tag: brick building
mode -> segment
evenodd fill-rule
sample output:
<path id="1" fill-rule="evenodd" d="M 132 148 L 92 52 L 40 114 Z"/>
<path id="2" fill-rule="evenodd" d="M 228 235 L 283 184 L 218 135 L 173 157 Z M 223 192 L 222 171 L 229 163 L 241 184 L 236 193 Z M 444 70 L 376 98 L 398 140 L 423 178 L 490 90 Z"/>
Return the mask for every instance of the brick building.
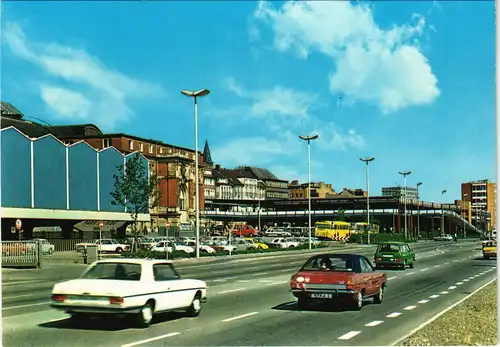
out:
<path id="1" fill-rule="evenodd" d="M 336 193 L 331 184 L 327 184 L 323 182 L 311 182 L 311 198 L 316 198 L 323 199 L 328 196 L 335 195 Z M 289 184 L 290 194 L 291 199 L 301 199 L 308 198 L 308 183 L 299 183 L 296 179 Z"/>
<path id="2" fill-rule="evenodd" d="M 490 231 L 497 228 L 496 223 L 496 205 L 497 201 L 496 196 L 496 183 L 486 180 L 481 180 L 462 183 L 461 188 L 462 201 L 466 203 L 470 203 L 470 214 L 472 223 L 477 226 L 483 228 L 487 231 Z M 466 211 L 461 213 L 468 213 L 467 209 Z"/>

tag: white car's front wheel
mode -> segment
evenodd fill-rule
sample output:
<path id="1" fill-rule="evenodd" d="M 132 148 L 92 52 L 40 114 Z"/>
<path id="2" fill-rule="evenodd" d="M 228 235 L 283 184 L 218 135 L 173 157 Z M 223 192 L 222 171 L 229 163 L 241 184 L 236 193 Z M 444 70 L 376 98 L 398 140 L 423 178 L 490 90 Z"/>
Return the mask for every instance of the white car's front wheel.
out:
<path id="1" fill-rule="evenodd" d="M 141 309 L 137 316 L 138 325 L 143 328 L 144 328 L 148 327 L 151 323 L 153 319 L 154 311 L 154 306 L 152 302 L 148 301 Z"/>
<path id="2" fill-rule="evenodd" d="M 187 310 L 186 312 L 188 316 L 192 317 L 196 317 L 200 314 L 202 307 L 201 299 L 201 295 L 198 291 L 195 296 L 191 304 Z"/>

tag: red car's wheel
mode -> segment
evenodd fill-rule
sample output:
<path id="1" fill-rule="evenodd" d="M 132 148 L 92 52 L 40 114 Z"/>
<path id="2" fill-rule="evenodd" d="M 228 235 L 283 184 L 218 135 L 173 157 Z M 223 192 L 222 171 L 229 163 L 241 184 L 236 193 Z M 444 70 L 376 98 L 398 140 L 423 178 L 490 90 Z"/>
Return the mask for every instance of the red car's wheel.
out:
<path id="1" fill-rule="evenodd" d="M 353 296 L 353 308 L 358 311 L 361 310 L 361 309 L 363 305 L 363 294 L 361 291 L 357 293 Z"/>
<path id="2" fill-rule="evenodd" d="M 384 298 L 384 289 L 381 285 L 378 292 L 374 298 L 374 303 L 379 304 L 381 304 Z"/>

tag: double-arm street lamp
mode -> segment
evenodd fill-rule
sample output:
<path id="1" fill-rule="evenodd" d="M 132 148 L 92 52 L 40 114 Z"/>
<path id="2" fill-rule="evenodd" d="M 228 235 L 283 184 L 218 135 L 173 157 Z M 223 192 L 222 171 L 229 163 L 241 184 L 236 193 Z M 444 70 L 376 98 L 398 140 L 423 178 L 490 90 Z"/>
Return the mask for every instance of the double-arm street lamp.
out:
<path id="1" fill-rule="evenodd" d="M 196 258 L 200 258 L 200 237 L 199 228 L 200 224 L 199 219 L 199 169 L 198 146 L 198 116 L 197 99 L 204 96 L 208 95 L 211 91 L 207 89 L 201 89 L 197 91 L 183 90 L 181 92 L 182 94 L 193 98 L 194 102 L 194 112 L 195 134 L 195 202 L 196 224 L 196 232 L 195 236 L 196 240 Z"/>
<path id="2" fill-rule="evenodd" d="M 420 207 L 419 209 L 420 203 L 419 188 L 422 183 L 423 182 L 418 182 L 416 186 L 417 188 L 417 240 L 419 239 L 420 235 Z"/>
<path id="3" fill-rule="evenodd" d="M 411 171 L 403 171 L 405 172 L 400 172 L 398 173 L 404 176 L 404 223 L 405 235 L 405 239 L 409 238 L 408 237 L 407 228 L 407 176 L 411 174 L 413 172 Z"/>
<path id="4" fill-rule="evenodd" d="M 311 141 L 319 138 L 319 136 L 318 135 L 314 135 L 306 136 L 299 135 L 299 138 L 305 141 L 307 141 L 308 147 L 308 229 L 309 245 L 309 249 L 312 249 L 311 228 L 312 228 L 311 223 Z"/>
<path id="5" fill-rule="evenodd" d="M 442 214 L 441 223 L 441 234 L 444 235 L 445 224 L 444 209 L 443 203 L 441 203 Z M 445 189 L 446 190 L 442 190 L 441 195 L 442 193 L 442 196 L 448 191 Z"/>
<path id="6" fill-rule="evenodd" d="M 366 157 L 364 158 L 358 158 L 362 161 L 366 163 L 366 179 L 367 199 L 367 214 L 368 234 L 368 240 L 367 242 L 369 246 L 370 244 L 370 234 L 371 228 L 370 219 L 370 215 L 369 194 L 369 162 L 373 161 L 376 158 L 372 157 Z"/>

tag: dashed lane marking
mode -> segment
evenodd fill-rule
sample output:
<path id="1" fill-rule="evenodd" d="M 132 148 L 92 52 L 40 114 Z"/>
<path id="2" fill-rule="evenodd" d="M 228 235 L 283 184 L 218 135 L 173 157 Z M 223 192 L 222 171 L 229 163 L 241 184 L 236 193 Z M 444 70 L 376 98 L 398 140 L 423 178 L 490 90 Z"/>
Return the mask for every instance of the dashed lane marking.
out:
<path id="1" fill-rule="evenodd" d="M 404 310 L 412 310 L 418 307 L 414 305 L 411 305 L 406 307 L 405 306 Z"/>
<path id="2" fill-rule="evenodd" d="M 2 296 L 2 300 L 13 299 L 15 298 L 26 297 L 41 295 L 45 295 L 43 293 L 41 294 L 27 294 L 11 296 L 6 296 L 4 295 Z"/>
<path id="3" fill-rule="evenodd" d="M 43 282 L 43 280 L 27 280 L 29 281 L 24 281 L 8 282 L 2 283 L 2 286 L 7 286 L 18 285 L 30 283 L 36 283 Z"/>
<path id="4" fill-rule="evenodd" d="M 274 281 L 271 280 L 259 280 L 260 283 L 270 283 Z"/>
<path id="5" fill-rule="evenodd" d="M 410 272 L 406 273 L 406 276 L 409 276 L 414 274 L 414 272 Z"/>
<path id="6" fill-rule="evenodd" d="M 2 307 L 2 311 L 4 310 L 8 310 L 13 309 L 22 308 L 41 305 L 46 305 L 52 303 L 49 301 L 45 302 L 35 303 L 24 305 L 13 306 L 7 307 Z"/>
<path id="7" fill-rule="evenodd" d="M 375 321 L 373 321 L 364 325 L 367 327 L 373 327 L 383 323 L 383 321 L 377 320 Z"/>
<path id="8" fill-rule="evenodd" d="M 462 282 L 456 282 L 457 287 L 458 285 L 462 285 L 464 283 Z"/>
<path id="9" fill-rule="evenodd" d="M 243 283 L 247 283 L 251 281 L 249 280 L 239 280 L 236 282 Z"/>
<path id="10" fill-rule="evenodd" d="M 180 332 L 175 332 L 171 333 L 155 337 L 127 344 L 122 345 L 121 347 L 131 347 L 143 344 L 150 342 L 155 341 L 166 338 L 174 336 L 181 334 Z"/>
<path id="11" fill-rule="evenodd" d="M 422 304 L 424 304 L 430 301 L 425 299 L 423 300 L 421 300 L 416 303 Z"/>
<path id="12" fill-rule="evenodd" d="M 470 281 L 468 280 L 470 279 L 464 279 L 461 281 L 466 282 Z"/>
<path id="13" fill-rule="evenodd" d="M 392 280 L 398 278 L 398 276 L 391 276 L 393 277 L 389 277 L 388 280 Z"/>
<path id="14" fill-rule="evenodd" d="M 398 312 L 394 312 L 385 316 L 388 318 L 394 318 L 399 316 L 403 313 Z"/>
<path id="15" fill-rule="evenodd" d="M 219 292 L 216 294 L 222 294 L 236 292 L 245 290 L 247 288 L 239 288 L 235 289 L 229 290 Z"/>
<path id="16" fill-rule="evenodd" d="M 429 298 L 434 299 L 439 297 L 441 295 L 433 295 L 429 296 Z"/>
<path id="17" fill-rule="evenodd" d="M 427 269 L 429 268 L 424 268 L 419 271 L 423 272 L 429 270 Z"/>
<path id="18" fill-rule="evenodd" d="M 268 272 L 260 272 L 262 273 L 258 273 L 250 275 L 252 277 L 254 277 L 268 274 Z"/>
<path id="19" fill-rule="evenodd" d="M 436 268 L 440 266 L 441 265 L 435 265 L 432 267 Z"/>
<path id="20" fill-rule="evenodd" d="M 228 322 L 244 318 L 258 314 L 258 312 L 251 312 L 246 314 L 245 314 L 229 318 L 222 320 L 222 322 Z"/>
<path id="21" fill-rule="evenodd" d="M 448 289 L 450 290 L 458 288 L 455 286 L 449 286 Z"/>
<path id="22" fill-rule="evenodd" d="M 338 340 L 348 340 L 357 335 L 361 333 L 361 331 L 351 331 L 339 337 Z"/>
<path id="23" fill-rule="evenodd" d="M 440 294 L 444 295 L 449 293 L 449 291 L 441 291 Z"/>
<path id="24" fill-rule="evenodd" d="M 237 278 L 240 276 L 234 276 L 232 277 L 227 277 L 219 279 L 211 280 L 213 281 L 207 281 L 210 282 L 224 282 L 228 280 Z"/>
<path id="25" fill-rule="evenodd" d="M 446 265 L 450 263 L 448 260 L 447 262 L 443 263 Z"/>
<path id="26" fill-rule="evenodd" d="M 288 281 L 278 281 L 280 282 L 267 283 L 266 286 L 269 286 L 283 284 L 288 283 Z"/>

